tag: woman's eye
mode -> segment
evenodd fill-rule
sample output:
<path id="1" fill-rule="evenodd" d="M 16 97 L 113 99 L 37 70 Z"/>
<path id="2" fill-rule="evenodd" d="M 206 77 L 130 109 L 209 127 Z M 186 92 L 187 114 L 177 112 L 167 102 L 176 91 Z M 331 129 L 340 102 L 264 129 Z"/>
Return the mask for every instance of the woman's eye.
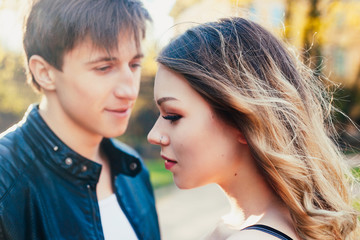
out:
<path id="1" fill-rule="evenodd" d="M 169 120 L 172 124 L 173 123 L 180 119 L 182 116 L 178 115 L 167 115 L 166 116 L 162 116 L 165 120 Z"/>

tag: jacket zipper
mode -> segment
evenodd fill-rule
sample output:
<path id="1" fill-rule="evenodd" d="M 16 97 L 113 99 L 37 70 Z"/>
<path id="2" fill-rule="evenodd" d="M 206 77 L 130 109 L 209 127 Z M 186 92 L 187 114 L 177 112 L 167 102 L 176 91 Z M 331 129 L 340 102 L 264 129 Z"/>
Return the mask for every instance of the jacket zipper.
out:
<path id="1" fill-rule="evenodd" d="M 100 239 L 99 237 L 97 225 L 96 216 L 96 211 L 93 200 L 93 195 L 91 190 L 91 186 L 92 185 L 88 184 L 85 186 L 87 187 L 90 198 L 92 213 L 94 227 L 96 238 L 96 239 Z"/>
<path id="2" fill-rule="evenodd" d="M 116 180 L 117 180 L 117 177 L 115 177 L 114 180 L 115 192 L 118 202 L 120 206 L 120 207 L 124 213 L 131 225 L 134 231 L 135 232 L 138 239 L 142 239 L 139 237 L 142 237 L 139 231 L 140 230 L 134 222 L 133 218 L 130 216 L 123 202 L 123 200 L 120 194 L 119 193 Z"/>

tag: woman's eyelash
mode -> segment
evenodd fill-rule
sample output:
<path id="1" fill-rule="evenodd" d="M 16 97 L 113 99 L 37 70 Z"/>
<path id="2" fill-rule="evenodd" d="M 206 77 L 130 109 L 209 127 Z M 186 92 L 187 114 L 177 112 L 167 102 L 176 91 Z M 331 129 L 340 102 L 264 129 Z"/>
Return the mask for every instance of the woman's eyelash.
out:
<path id="1" fill-rule="evenodd" d="M 170 120 L 171 124 L 172 123 L 180 119 L 182 116 L 178 115 L 167 115 L 165 116 L 161 116 L 166 120 Z"/>

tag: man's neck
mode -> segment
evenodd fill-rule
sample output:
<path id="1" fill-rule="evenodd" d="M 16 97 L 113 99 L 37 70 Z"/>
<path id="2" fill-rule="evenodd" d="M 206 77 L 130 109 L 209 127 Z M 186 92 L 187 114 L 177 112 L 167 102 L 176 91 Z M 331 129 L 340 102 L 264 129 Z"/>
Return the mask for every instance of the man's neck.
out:
<path id="1" fill-rule="evenodd" d="M 54 133 L 60 139 L 70 148 L 82 156 L 99 163 L 101 163 L 102 159 L 100 151 L 100 144 L 103 138 L 101 135 L 91 134 L 83 129 L 78 127 L 73 121 L 69 120 L 63 112 L 59 109 L 55 107 L 49 105 L 45 98 L 43 98 L 39 106 L 39 112 L 41 116 L 49 127 Z"/>

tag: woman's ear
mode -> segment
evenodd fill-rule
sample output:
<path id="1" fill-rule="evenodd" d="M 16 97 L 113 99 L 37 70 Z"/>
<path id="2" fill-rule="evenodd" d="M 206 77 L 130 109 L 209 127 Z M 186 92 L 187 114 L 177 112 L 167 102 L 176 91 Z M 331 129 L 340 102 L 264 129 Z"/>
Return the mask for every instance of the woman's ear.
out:
<path id="1" fill-rule="evenodd" d="M 29 62 L 29 66 L 30 70 L 34 77 L 36 82 L 40 85 L 42 89 L 50 91 L 55 90 L 55 82 L 53 78 L 51 77 L 50 70 L 51 67 L 49 63 L 39 55 L 34 55 L 30 57 Z"/>
<path id="2" fill-rule="evenodd" d="M 238 134 L 238 141 L 242 144 L 247 145 L 248 144 L 246 139 L 242 132 L 239 131 Z"/>

